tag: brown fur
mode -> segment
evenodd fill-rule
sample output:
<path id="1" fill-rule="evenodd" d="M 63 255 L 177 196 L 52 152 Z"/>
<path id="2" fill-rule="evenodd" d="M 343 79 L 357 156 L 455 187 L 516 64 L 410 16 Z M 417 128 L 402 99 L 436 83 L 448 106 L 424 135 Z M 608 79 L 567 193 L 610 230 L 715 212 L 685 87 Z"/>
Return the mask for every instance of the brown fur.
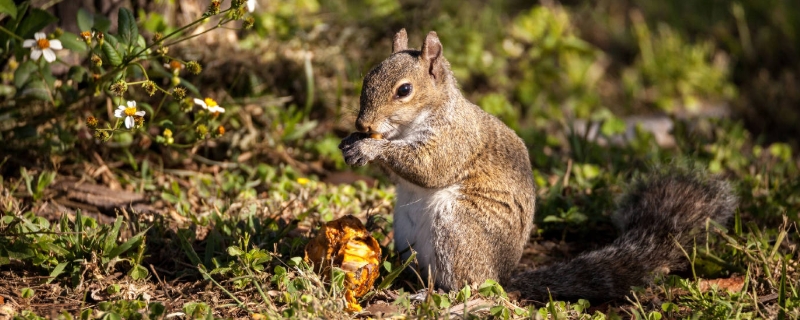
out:
<path id="1" fill-rule="evenodd" d="M 432 249 L 430 257 L 419 257 L 423 271 L 429 269 L 437 287 L 447 290 L 456 289 L 468 283 L 480 283 L 487 279 L 496 279 L 521 291 L 525 297 L 542 299 L 548 288 L 556 297 L 571 298 L 617 297 L 627 293 L 632 285 L 642 285 L 655 270 L 679 268 L 681 263 L 670 235 L 683 245 L 690 244 L 691 230 L 709 216 L 723 222 L 735 204 L 726 184 L 715 180 L 701 181 L 688 176 L 664 176 L 634 188 L 620 210 L 621 224 L 628 230 L 610 247 L 585 254 L 570 262 L 523 274 L 509 282 L 511 274 L 519 260 L 532 228 L 535 195 L 527 149 L 521 139 L 499 120 L 464 98 L 443 54 L 442 46 L 435 32 L 428 34 L 420 50 L 408 49 L 406 32 L 402 29 L 394 38 L 392 55 L 369 72 L 365 77 L 356 126 L 359 131 L 345 138 L 340 145 L 346 162 L 351 165 L 361 166 L 371 162 L 383 168 L 398 185 L 398 202 L 395 206 L 395 226 L 396 248 L 411 247 L 422 253 Z M 399 88 L 405 84 L 412 86 L 411 94 L 402 97 Z M 404 239 L 410 243 L 401 243 L 398 238 Z"/>

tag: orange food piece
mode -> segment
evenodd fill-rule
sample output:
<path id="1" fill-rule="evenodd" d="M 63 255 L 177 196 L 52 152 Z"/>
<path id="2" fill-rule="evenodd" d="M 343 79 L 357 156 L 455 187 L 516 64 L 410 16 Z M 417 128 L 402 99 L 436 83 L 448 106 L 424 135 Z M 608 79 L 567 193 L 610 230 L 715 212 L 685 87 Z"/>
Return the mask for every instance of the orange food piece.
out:
<path id="1" fill-rule="evenodd" d="M 371 133 L 370 136 L 370 138 L 374 139 L 379 140 L 383 139 L 382 134 L 378 133 Z"/>
<path id="2" fill-rule="evenodd" d="M 315 271 L 325 277 L 330 276 L 330 266 L 336 266 L 345 271 L 345 280 L 347 307 L 348 311 L 355 312 L 362 310 L 356 299 L 367 293 L 373 286 L 379 274 L 379 265 L 381 254 L 381 250 L 377 242 L 366 229 L 359 219 L 349 215 L 327 223 L 319 230 L 316 237 L 309 242 L 305 249 L 305 260 L 315 266 Z"/>

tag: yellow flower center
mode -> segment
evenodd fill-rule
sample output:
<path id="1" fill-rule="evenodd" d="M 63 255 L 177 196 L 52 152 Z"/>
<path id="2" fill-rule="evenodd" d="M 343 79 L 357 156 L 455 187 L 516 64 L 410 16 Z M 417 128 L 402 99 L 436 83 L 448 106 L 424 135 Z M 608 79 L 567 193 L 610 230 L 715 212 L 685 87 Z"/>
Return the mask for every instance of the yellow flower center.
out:
<path id="1" fill-rule="evenodd" d="M 127 107 L 129 108 L 125 108 L 124 113 L 128 116 L 134 116 L 136 112 L 136 108 L 134 107 Z"/>
<path id="2" fill-rule="evenodd" d="M 40 49 L 46 49 L 50 47 L 50 43 L 49 40 L 42 38 L 44 39 L 41 39 L 37 40 L 37 44 Z"/>
<path id="3" fill-rule="evenodd" d="M 216 101 L 210 98 L 205 98 L 204 101 L 207 107 L 210 108 L 218 105 Z"/>
<path id="4" fill-rule="evenodd" d="M 92 35 L 90 31 L 84 31 L 79 35 L 85 40 L 90 40 L 92 36 Z"/>

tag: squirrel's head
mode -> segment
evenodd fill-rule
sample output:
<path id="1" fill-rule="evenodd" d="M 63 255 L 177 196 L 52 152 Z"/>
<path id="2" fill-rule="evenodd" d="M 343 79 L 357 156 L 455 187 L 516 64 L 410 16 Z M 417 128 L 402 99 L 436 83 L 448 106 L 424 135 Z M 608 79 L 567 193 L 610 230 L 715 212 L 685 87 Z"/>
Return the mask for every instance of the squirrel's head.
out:
<path id="1" fill-rule="evenodd" d="M 442 54 L 442 46 L 436 33 L 431 31 L 426 37 L 421 50 L 409 49 L 407 35 L 405 29 L 401 29 L 394 37 L 392 55 L 371 70 L 364 79 L 360 101 L 360 108 L 356 123 L 356 129 L 362 132 L 379 133 L 388 140 L 399 135 L 420 115 L 428 109 L 440 107 L 447 100 L 448 92 L 453 91 L 446 86 L 452 86 L 454 82 L 448 63 Z"/>

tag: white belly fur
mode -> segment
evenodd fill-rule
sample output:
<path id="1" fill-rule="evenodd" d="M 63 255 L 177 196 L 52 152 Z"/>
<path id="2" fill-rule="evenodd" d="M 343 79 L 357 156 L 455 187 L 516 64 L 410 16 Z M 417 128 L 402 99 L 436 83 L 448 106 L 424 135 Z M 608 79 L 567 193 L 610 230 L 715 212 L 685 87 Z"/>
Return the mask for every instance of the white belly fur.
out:
<path id="1" fill-rule="evenodd" d="M 394 211 L 394 233 L 395 249 L 399 252 L 406 250 L 410 246 L 416 251 L 420 269 L 424 274 L 428 274 L 428 265 L 437 277 L 450 272 L 447 270 L 436 270 L 437 262 L 433 244 L 432 225 L 435 217 L 439 217 L 441 223 L 452 223 L 452 211 L 459 194 L 459 185 L 436 189 L 423 188 L 398 177 L 396 189 L 397 195 Z M 402 254 L 404 261 L 410 254 L 410 250 Z M 446 269 L 450 266 L 442 266 Z"/>

